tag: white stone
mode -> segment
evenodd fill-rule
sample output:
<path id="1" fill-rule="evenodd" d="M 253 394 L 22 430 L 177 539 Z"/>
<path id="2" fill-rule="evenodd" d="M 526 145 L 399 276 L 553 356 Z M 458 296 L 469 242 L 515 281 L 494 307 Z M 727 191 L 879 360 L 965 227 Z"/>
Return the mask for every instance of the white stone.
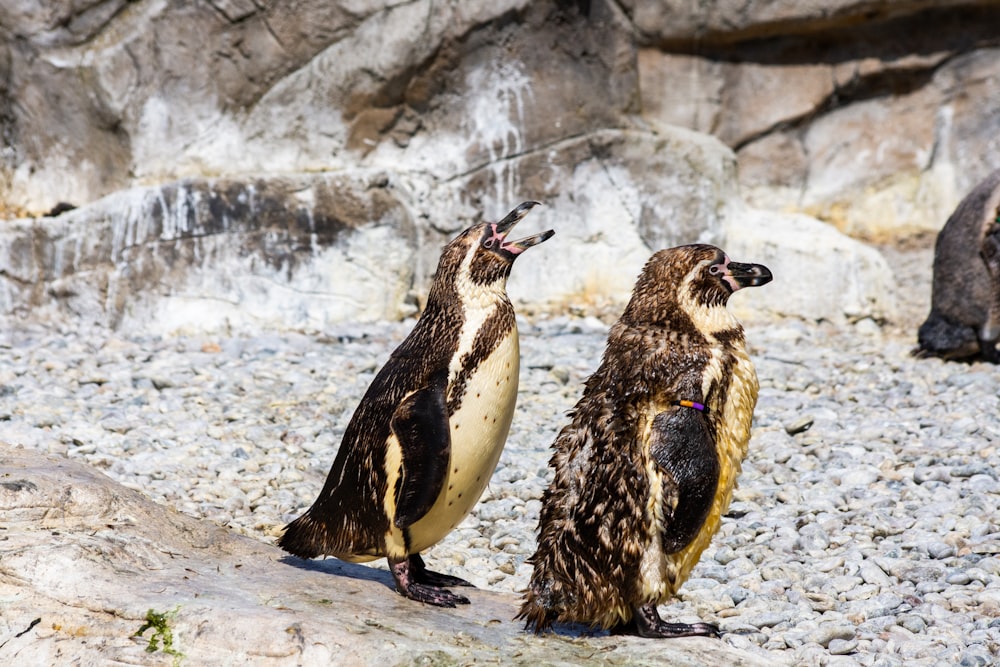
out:
<path id="1" fill-rule="evenodd" d="M 877 250 L 842 234 L 829 225 L 805 215 L 770 212 L 738 206 L 726 219 L 724 248 L 732 260 L 765 264 L 772 272 L 774 279 L 770 284 L 734 295 L 730 301 L 730 308 L 741 317 L 752 318 L 755 312 L 765 311 L 775 315 L 794 316 L 808 320 L 840 323 L 868 318 L 880 321 L 893 320 L 896 311 L 895 280 L 887 262 Z"/>

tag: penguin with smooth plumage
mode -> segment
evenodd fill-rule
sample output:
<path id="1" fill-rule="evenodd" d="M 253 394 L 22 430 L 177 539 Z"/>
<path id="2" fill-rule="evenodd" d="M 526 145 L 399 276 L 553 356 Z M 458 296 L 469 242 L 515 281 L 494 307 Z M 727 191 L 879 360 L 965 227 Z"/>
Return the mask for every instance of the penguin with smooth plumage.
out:
<path id="1" fill-rule="evenodd" d="M 935 356 L 950 360 L 981 358 L 992 363 L 1000 363 L 1000 351 L 996 350 L 1000 336 L 1000 170 L 996 170 L 972 190 L 960 203 L 938 234 L 934 254 L 931 311 L 918 331 L 918 347 L 913 350 L 914 355 L 920 357 Z"/>
<path id="2" fill-rule="evenodd" d="M 657 251 L 643 269 L 624 313 L 611 330 L 601 364 L 585 384 L 584 393 L 552 446 L 554 477 L 543 496 L 532 575 L 518 617 L 538 633 L 556 622 L 573 622 L 646 637 L 716 636 L 714 625 L 671 623 L 660 618 L 656 607 L 676 593 L 717 531 L 747 452 L 758 387 L 755 370 L 746 350 L 742 326 L 725 307 L 731 294 L 740 288 L 766 284 L 773 278 L 766 266 L 733 262 L 715 246 L 698 244 Z"/>
<path id="3" fill-rule="evenodd" d="M 409 599 L 450 608 L 470 601 L 445 587 L 471 585 L 464 580 L 427 570 L 419 553 L 443 539 L 467 514 L 481 495 L 497 463 L 511 425 L 519 379 L 519 344 L 514 310 L 505 289 L 514 260 L 527 249 L 552 237 L 551 230 L 514 242 L 506 236 L 537 202 L 524 202 L 499 222 L 472 225 L 443 249 L 423 313 L 414 328 L 375 377 L 349 423 L 323 489 L 313 506 L 287 526 L 278 546 L 303 559 L 328 554 L 354 563 L 386 557 L 398 592 Z"/>

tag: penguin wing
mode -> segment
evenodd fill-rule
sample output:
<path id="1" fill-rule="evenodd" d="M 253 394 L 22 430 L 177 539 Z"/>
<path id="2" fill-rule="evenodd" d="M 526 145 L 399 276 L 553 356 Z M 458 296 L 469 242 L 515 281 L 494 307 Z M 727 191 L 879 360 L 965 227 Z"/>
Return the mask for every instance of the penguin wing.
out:
<path id="1" fill-rule="evenodd" d="M 663 476 L 664 529 L 662 537 L 664 553 L 674 553 L 684 548 L 697 534 L 709 512 L 715 497 L 720 471 L 718 456 L 706 416 L 701 410 L 687 407 L 675 406 L 657 414 L 653 421 L 650 445 L 650 453 Z"/>
<path id="2" fill-rule="evenodd" d="M 436 501 L 447 475 L 450 456 L 450 435 L 446 400 L 447 372 L 443 371 L 432 377 L 428 385 L 408 395 L 398 406 L 392 415 L 390 426 L 399 443 L 402 452 L 401 473 L 396 491 L 396 505 L 394 523 L 401 528 L 409 527 L 427 513 Z"/>
<path id="3" fill-rule="evenodd" d="M 1000 362 L 1000 355 L 996 348 L 996 342 L 1000 337 L 1000 212 L 995 212 L 996 219 L 988 227 L 983 240 L 980 254 L 987 268 L 989 276 L 991 300 L 986 306 L 987 310 L 986 321 L 982 326 L 979 334 L 983 354 L 986 359 L 994 363 Z"/>

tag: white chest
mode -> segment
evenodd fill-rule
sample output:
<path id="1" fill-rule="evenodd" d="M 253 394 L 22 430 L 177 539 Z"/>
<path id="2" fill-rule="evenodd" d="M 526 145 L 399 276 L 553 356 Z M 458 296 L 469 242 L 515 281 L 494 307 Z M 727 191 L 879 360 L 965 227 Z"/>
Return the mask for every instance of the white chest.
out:
<path id="1" fill-rule="evenodd" d="M 450 419 L 451 453 L 448 472 L 443 488 L 435 503 L 427 514 L 410 528 L 410 552 L 422 550 L 438 542 L 461 522 L 481 496 L 497 464 L 509 431 L 515 406 L 519 376 L 519 344 L 515 327 L 479 366 L 468 380 L 460 406 Z"/>

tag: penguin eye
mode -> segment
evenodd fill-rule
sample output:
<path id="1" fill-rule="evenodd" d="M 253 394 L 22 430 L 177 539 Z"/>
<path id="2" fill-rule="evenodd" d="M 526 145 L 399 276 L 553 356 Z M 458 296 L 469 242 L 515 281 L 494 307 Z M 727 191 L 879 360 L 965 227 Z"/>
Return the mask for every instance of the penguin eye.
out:
<path id="1" fill-rule="evenodd" d="M 498 233 L 496 224 L 492 223 L 487 227 L 491 235 L 482 242 L 482 247 L 488 250 L 490 250 L 495 247 L 502 247 L 504 236 Z"/>
<path id="2" fill-rule="evenodd" d="M 714 264 L 709 267 L 709 271 L 710 275 L 716 276 L 720 274 L 722 270 L 719 264 Z"/>

